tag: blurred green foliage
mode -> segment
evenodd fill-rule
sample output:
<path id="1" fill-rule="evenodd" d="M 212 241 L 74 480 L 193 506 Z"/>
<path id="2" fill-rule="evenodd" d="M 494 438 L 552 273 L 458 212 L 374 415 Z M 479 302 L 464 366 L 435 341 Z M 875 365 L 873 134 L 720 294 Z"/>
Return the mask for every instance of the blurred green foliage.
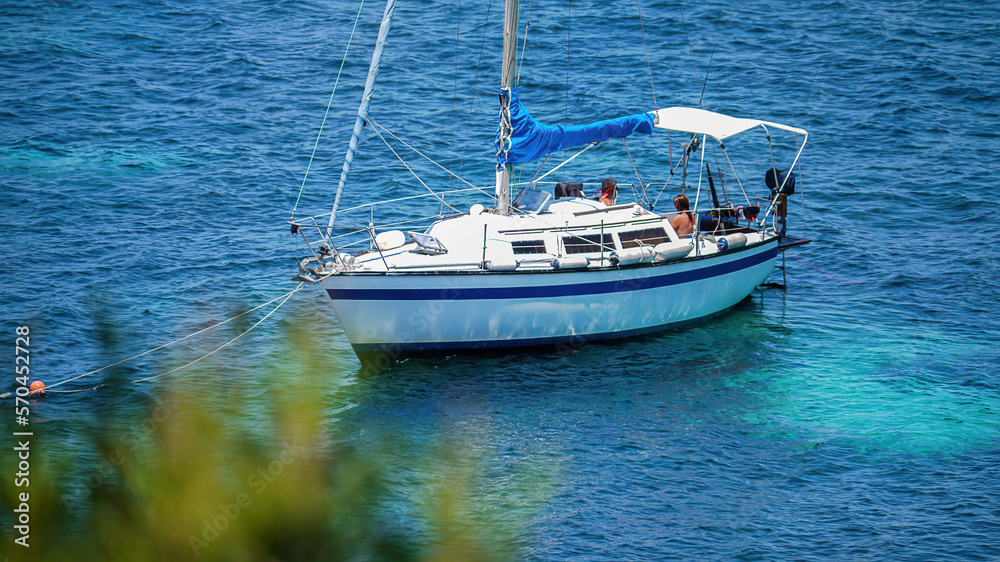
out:
<path id="1" fill-rule="evenodd" d="M 517 558 L 517 541 L 525 530 L 505 516 L 490 517 L 491 510 L 475 503 L 491 495 L 475 492 L 483 483 L 479 463 L 445 440 L 424 445 L 416 457 L 424 477 L 403 493 L 391 479 L 398 442 L 358 443 L 346 437 L 334 414 L 366 385 L 338 368 L 305 331 L 289 331 L 285 356 L 255 368 L 256 380 L 238 380 L 223 363 L 197 367 L 166 379 L 148 396 L 129 383 L 111 384 L 102 391 L 103 412 L 93 418 L 90 431 L 67 431 L 58 420 L 32 425 L 30 493 L 30 548 L 15 545 L 13 523 L 3 525 L 2 556 L 14 560 L 48 561 L 245 560 L 504 560 Z M 9 523 L 22 488 L 14 487 L 17 455 L 0 456 L 0 523 Z M 420 516 L 417 526 L 399 511 L 400 503 Z M 71 451 L 93 451 L 92 455 L 75 455 Z"/>

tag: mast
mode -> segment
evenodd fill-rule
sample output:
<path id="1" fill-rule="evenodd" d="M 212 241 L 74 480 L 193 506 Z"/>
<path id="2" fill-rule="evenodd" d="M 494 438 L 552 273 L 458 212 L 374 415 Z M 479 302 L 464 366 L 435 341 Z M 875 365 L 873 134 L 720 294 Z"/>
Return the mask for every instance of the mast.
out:
<path id="1" fill-rule="evenodd" d="M 328 235 L 334 224 L 341 197 L 359 141 L 361 130 L 367 119 L 369 105 L 379 67 L 380 61 L 391 23 L 395 5 L 395 0 L 387 0 L 371 61 L 360 106 L 350 142 L 348 147 L 327 229 Z"/>
<path id="2" fill-rule="evenodd" d="M 501 105 L 500 118 L 500 135 L 499 142 L 500 150 L 504 152 L 504 147 L 509 147 L 511 131 L 510 114 L 511 89 L 515 84 L 516 56 L 518 32 L 519 0 L 506 0 L 504 15 L 503 57 L 500 101 Z M 496 194 L 498 202 L 498 210 L 501 215 L 510 215 L 510 204 L 511 200 L 510 183 L 514 164 L 507 163 L 504 157 L 505 164 L 497 164 L 496 177 Z"/>

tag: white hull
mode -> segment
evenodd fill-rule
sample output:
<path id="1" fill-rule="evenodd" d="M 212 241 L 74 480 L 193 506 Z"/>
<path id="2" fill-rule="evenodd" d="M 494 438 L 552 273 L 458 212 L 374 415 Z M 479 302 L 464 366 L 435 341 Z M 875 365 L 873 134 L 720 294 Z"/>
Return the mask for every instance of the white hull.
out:
<path id="1" fill-rule="evenodd" d="M 394 356 L 417 352 L 519 347 L 634 336 L 694 321 L 732 307 L 768 278 L 775 265 L 778 241 L 773 238 L 735 251 L 688 258 L 677 262 L 640 264 L 629 267 L 576 270 L 497 272 L 492 271 L 396 273 L 373 272 L 343 273 L 323 278 L 322 285 L 354 349 L 361 355 L 382 352 Z"/>

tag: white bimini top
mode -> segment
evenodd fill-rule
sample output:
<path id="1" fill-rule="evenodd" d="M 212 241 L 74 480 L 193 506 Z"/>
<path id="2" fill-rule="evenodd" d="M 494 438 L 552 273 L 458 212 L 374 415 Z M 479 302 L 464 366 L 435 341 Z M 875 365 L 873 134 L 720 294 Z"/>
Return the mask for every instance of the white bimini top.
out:
<path id="1" fill-rule="evenodd" d="M 658 110 L 654 112 L 655 118 L 654 126 L 663 129 L 711 136 L 720 142 L 727 138 L 758 126 L 771 127 L 807 136 L 807 132 L 803 129 L 766 121 L 734 117 L 701 109 L 684 107 L 672 107 Z"/>

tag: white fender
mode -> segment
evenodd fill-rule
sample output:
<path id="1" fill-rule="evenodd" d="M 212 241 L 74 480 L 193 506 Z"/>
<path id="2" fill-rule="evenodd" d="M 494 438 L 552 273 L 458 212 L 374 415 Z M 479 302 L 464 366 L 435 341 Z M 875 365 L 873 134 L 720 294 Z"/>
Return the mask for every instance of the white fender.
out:
<path id="1" fill-rule="evenodd" d="M 555 269 L 569 269 L 585 267 L 589 265 L 589 259 L 583 256 L 565 256 L 552 260 L 552 267 Z"/>
<path id="2" fill-rule="evenodd" d="M 659 244 L 654 248 L 656 255 L 656 261 L 665 261 L 683 258 L 687 256 L 692 249 L 691 243 L 687 240 L 678 242 L 666 242 Z"/>
<path id="3" fill-rule="evenodd" d="M 506 263 L 490 261 L 489 260 L 485 262 L 485 269 L 491 271 L 513 271 L 517 269 L 520 264 L 516 261 L 511 263 L 510 262 Z"/>
<path id="4" fill-rule="evenodd" d="M 652 246 L 641 246 L 625 249 L 618 251 L 612 252 L 610 257 L 612 264 L 617 261 L 617 265 L 620 266 L 652 261 L 656 253 Z"/>
<path id="5" fill-rule="evenodd" d="M 396 230 L 380 232 L 375 238 L 376 244 L 379 250 L 385 251 L 394 249 L 400 247 L 406 243 L 407 237 L 402 231 Z"/>
<path id="6" fill-rule="evenodd" d="M 724 236 L 718 237 L 717 242 L 717 246 L 720 252 L 739 248 L 745 246 L 748 240 L 745 234 L 741 233 L 737 233 Z"/>

